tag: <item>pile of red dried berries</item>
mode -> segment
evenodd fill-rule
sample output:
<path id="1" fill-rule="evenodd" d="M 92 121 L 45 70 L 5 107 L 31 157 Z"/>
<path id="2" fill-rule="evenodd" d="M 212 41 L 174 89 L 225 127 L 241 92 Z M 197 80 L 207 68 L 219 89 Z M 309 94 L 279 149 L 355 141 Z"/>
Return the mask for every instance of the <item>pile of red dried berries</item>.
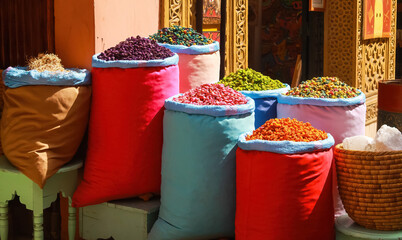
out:
<path id="1" fill-rule="evenodd" d="M 202 105 L 239 105 L 248 103 L 246 97 L 242 94 L 236 91 L 231 88 L 227 87 L 222 84 L 204 84 L 199 87 L 192 89 L 177 97 L 172 100 L 174 101 L 187 104 Z"/>

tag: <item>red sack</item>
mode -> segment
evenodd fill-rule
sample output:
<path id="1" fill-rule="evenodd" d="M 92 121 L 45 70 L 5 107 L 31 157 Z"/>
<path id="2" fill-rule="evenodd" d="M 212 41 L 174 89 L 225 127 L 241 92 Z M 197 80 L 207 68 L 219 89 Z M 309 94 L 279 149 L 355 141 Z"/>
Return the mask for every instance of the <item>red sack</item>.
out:
<path id="1" fill-rule="evenodd" d="M 238 147 L 236 155 L 236 213 L 235 228 L 236 240 L 314 240 L 327 240 L 334 239 L 334 217 L 331 184 L 332 184 L 331 165 L 333 153 L 331 148 L 323 151 L 298 154 L 281 154 L 269 152 L 252 150 L 244 150 Z"/>
<path id="2" fill-rule="evenodd" d="M 73 197 L 73 206 L 78 207 L 100 203 L 116 199 L 131 197 L 151 192 L 160 193 L 161 174 L 162 131 L 163 107 L 165 99 L 179 93 L 179 69 L 177 65 L 171 65 L 162 67 L 112 68 L 92 68 L 92 75 L 93 86 L 92 105 L 89 126 L 89 135 L 87 157 L 85 164 L 83 180 L 77 189 Z"/>

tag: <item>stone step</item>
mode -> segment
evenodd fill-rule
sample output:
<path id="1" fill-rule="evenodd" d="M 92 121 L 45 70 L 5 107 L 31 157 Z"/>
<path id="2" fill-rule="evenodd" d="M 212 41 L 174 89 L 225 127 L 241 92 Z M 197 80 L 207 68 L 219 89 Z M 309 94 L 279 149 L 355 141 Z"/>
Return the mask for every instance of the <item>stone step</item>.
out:
<path id="1" fill-rule="evenodd" d="M 355 223 L 348 215 L 344 215 L 337 218 L 335 222 L 336 236 L 336 240 L 402 240 L 402 230 L 398 231 L 379 231 L 375 230 L 367 229 Z"/>
<path id="2" fill-rule="evenodd" d="M 135 198 L 130 199 L 127 199 L 112 201 L 96 205 L 89 206 L 81 208 L 80 211 L 82 211 L 80 228 L 82 233 L 81 237 L 86 240 L 107 239 L 112 238 L 115 240 L 125 240 L 129 239 L 146 240 L 149 232 L 157 218 L 160 204 L 159 198 L 155 198 L 145 202 L 141 199 Z"/>

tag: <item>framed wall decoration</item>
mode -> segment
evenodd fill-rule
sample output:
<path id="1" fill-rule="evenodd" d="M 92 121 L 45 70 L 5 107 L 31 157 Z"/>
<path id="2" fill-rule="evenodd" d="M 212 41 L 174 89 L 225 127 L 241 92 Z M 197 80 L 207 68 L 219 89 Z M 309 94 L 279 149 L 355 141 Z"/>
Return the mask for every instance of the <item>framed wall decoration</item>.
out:
<path id="1" fill-rule="evenodd" d="M 220 38 L 221 14 L 221 1 L 219 0 L 203 0 L 203 19 L 202 17 L 203 25 L 202 23 L 203 29 L 203 35 L 216 41 L 220 42 Z"/>
<path id="2" fill-rule="evenodd" d="M 389 38 L 391 35 L 391 21 L 392 7 L 391 0 L 364 0 L 363 5 L 363 38 L 364 40 L 376 38 Z"/>
<path id="3" fill-rule="evenodd" d="M 309 11 L 322 11 L 322 13 L 325 9 L 325 0 L 309 0 Z"/>

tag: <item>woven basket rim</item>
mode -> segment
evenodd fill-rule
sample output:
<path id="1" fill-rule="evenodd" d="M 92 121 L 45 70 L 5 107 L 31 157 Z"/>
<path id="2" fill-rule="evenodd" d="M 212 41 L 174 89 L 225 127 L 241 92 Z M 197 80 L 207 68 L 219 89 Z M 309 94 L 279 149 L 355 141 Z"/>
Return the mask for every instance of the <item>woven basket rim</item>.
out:
<path id="1" fill-rule="evenodd" d="M 346 182 L 342 181 L 338 181 L 338 183 L 342 183 L 337 186 L 344 191 L 361 193 L 374 194 L 385 194 L 402 192 L 402 185 L 401 187 L 391 188 L 380 188 L 372 186 L 368 186 L 365 188 L 364 186 L 360 186 L 352 185 L 355 183 Z M 346 184 L 349 184 L 347 187 Z"/>
<path id="2" fill-rule="evenodd" d="M 402 191 L 391 193 L 368 193 L 364 192 L 364 193 L 349 190 L 349 189 L 344 188 L 340 190 L 343 191 L 343 194 L 346 194 L 350 196 L 369 199 L 376 198 L 390 198 L 401 197 L 402 195 Z"/>
<path id="3" fill-rule="evenodd" d="M 359 155 L 374 156 L 389 155 L 402 154 L 402 150 L 396 151 L 360 151 L 344 149 L 342 143 L 340 143 L 335 146 L 335 152 L 337 151 L 341 152 L 345 152 L 348 154 L 355 155 Z"/>
<path id="4" fill-rule="evenodd" d="M 389 203 L 370 203 L 353 200 L 346 199 L 342 199 L 342 197 L 341 195 L 342 202 L 346 202 L 349 207 L 352 208 L 355 206 L 365 207 L 376 208 L 387 208 L 386 212 L 387 211 L 393 211 L 393 209 L 400 209 L 398 208 L 402 206 L 402 204 Z M 347 210 L 346 208 L 345 210 Z"/>
<path id="5" fill-rule="evenodd" d="M 379 183 L 377 178 L 377 180 L 376 180 L 358 179 L 345 176 L 342 176 L 342 177 L 345 182 L 359 184 L 379 184 L 387 186 L 388 185 L 392 185 L 392 186 L 388 188 L 394 188 L 393 184 L 398 184 L 400 181 L 401 180 L 396 178 L 394 179 L 388 179 L 387 178 L 386 183 Z M 339 177 L 338 178 L 339 180 Z"/>
<path id="6" fill-rule="evenodd" d="M 351 206 L 347 205 L 349 204 L 349 202 L 345 202 L 346 207 L 356 210 L 362 211 L 375 212 L 389 212 L 398 211 L 402 211 L 402 204 L 401 206 L 389 207 L 368 207 L 355 205 Z"/>
<path id="7" fill-rule="evenodd" d="M 365 217 L 352 216 L 349 212 L 348 214 L 355 222 L 360 223 L 370 223 L 378 225 L 393 226 L 401 226 L 402 228 L 402 224 L 400 222 L 400 218 L 390 219 L 388 221 L 381 218 L 382 219 L 368 219 Z"/>
<path id="8" fill-rule="evenodd" d="M 337 167 L 346 168 L 355 168 L 361 170 L 390 170 L 392 165 L 392 168 L 401 168 L 402 170 L 402 160 L 401 163 L 397 163 L 388 165 L 364 165 L 360 163 L 357 163 L 357 161 L 338 161 L 336 162 L 337 166 Z"/>
<path id="9" fill-rule="evenodd" d="M 354 210 L 349 209 L 348 211 L 354 213 L 352 214 L 363 216 L 361 217 L 372 216 L 380 216 L 386 218 L 384 217 L 390 216 L 390 212 L 380 211 L 371 211 L 367 210 L 353 209 Z M 392 212 L 394 215 L 395 216 L 397 215 L 402 216 L 402 209 L 397 209 L 399 210 L 394 210 L 394 212 Z"/>
<path id="10" fill-rule="evenodd" d="M 395 206 L 397 206 L 399 201 L 400 202 L 402 203 L 402 196 L 386 197 L 382 198 L 364 197 L 358 197 L 348 193 L 350 193 L 351 192 L 343 189 L 340 189 L 340 193 L 341 199 L 350 200 L 356 201 L 356 202 L 375 203 L 395 203 Z"/>
<path id="11" fill-rule="evenodd" d="M 402 166 L 401 164 L 401 168 L 383 169 L 361 169 L 355 168 L 352 166 L 348 167 L 350 166 L 345 167 L 338 164 L 337 166 L 337 170 L 339 170 L 345 173 L 355 174 L 360 175 L 369 175 L 367 174 L 374 175 L 372 174 L 379 175 L 398 175 L 402 173 Z"/>
<path id="12" fill-rule="evenodd" d="M 341 177 L 345 177 L 357 179 L 366 180 L 375 180 L 380 184 L 387 180 L 389 180 L 396 179 L 396 180 L 400 179 L 400 177 L 401 173 L 389 174 L 385 174 L 379 175 L 381 174 L 376 175 L 366 174 L 350 173 L 338 170 L 337 173 L 338 178 Z"/>

